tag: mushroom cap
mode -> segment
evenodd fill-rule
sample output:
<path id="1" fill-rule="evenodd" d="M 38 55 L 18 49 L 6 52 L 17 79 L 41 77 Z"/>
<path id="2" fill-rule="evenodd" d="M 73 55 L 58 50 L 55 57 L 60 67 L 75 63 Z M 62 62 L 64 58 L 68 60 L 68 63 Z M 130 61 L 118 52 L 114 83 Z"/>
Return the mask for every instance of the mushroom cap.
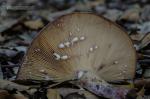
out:
<path id="1" fill-rule="evenodd" d="M 61 17 L 46 26 L 33 41 L 25 56 L 21 67 L 19 71 L 17 79 L 22 80 L 28 79 L 45 80 L 65 81 L 66 80 L 74 79 L 76 72 L 81 70 L 86 71 L 91 71 L 102 78 L 107 81 L 130 79 L 134 78 L 136 61 L 136 54 L 132 42 L 126 32 L 114 23 L 102 17 L 89 13 L 73 13 Z"/>

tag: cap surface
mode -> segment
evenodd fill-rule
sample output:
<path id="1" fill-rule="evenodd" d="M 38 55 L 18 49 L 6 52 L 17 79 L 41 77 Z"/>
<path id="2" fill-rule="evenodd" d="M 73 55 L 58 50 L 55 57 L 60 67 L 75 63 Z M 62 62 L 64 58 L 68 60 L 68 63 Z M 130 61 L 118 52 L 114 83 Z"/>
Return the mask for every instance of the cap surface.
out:
<path id="1" fill-rule="evenodd" d="M 55 80 L 57 81 L 62 80 L 69 79 L 73 76 L 76 71 L 81 70 L 92 71 L 105 80 L 108 81 L 127 79 L 131 79 L 134 77 L 135 71 L 136 57 L 135 50 L 133 47 L 132 42 L 126 32 L 121 29 L 120 27 L 106 19 L 93 14 L 85 13 L 72 13 L 74 14 L 69 14 L 61 17 L 52 23 L 48 24 L 33 41 L 31 45 L 26 54 L 18 75 L 17 79 L 25 79 L 48 80 Z"/>

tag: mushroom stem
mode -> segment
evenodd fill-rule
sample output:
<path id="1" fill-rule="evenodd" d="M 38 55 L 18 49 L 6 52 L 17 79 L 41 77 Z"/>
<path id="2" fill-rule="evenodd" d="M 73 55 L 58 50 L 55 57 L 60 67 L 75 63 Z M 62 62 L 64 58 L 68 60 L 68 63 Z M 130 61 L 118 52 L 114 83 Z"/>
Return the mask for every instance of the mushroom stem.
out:
<path id="1" fill-rule="evenodd" d="M 78 83 L 84 88 L 99 96 L 102 96 L 106 98 L 117 99 L 125 99 L 126 96 L 129 91 L 130 90 L 122 88 L 116 87 L 115 87 L 107 83 L 107 82 L 91 73 L 87 72 L 78 80 Z"/>

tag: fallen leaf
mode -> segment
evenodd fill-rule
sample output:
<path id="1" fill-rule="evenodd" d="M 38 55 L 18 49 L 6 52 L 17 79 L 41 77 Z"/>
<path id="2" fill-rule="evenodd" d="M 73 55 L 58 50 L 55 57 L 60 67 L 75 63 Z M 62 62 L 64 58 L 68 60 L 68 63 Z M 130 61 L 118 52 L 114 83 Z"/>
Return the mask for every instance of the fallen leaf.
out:
<path id="1" fill-rule="evenodd" d="M 141 29 L 137 32 L 142 33 L 146 33 L 150 32 L 150 22 L 148 21 L 149 22 L 142 23 L 142 24 L 137 26 L 137 28 Z"/>
<path id="2" fill-rule="evenodd" d="M 57 90 L 53 89 L 48 89 L 47 94 L 47 98 L 50 99 L 61 99 L 60 95 Z"/>
<path id="3" fill-rule="evenodd" d="M 29 20 L 24 22 L 24 25 L 29 28 L 32 29 L 39 29 L 43 27 L 44 25 L 44 24 L 41 19 L 36 19 L 38 20 Z"/>
<path id="4" fill-rule="evenodd" d="M 150 69 L 146 69 L 144 73 L 144 77 L 146 78 L 150 77 Z M 150 65 L 149 64 L 149 66 L 150 66 Z"/>
<path id="5" fill-rule="evenodd" d="M 20 19 L 19 18 L 17 19 L 8 18 L 4 18 L 0 17 L 0 23 L 1 21 L 0 26 L 0 32 L 2 32 L 7 29 L 11 27 L 17 23 L 18 23 Z"/>
<path id="6" fill-rule="evenodd" d="M 3 79 L 3 75 L 1 63 L 0 65 L 0 79 Z"/>
<path id="7" fill-rule="evenodd" d="M 16 92 L 16 94 L 13 94 L 8 97 L 12 97 L 9 99 L 30 99 L 24 96 L 24 95 L 19 92 Z"/>
<path id="8" fill-rule="evenodd" d="M 9 95 L 9 93 L 5 90 L 0 90 L 0 99 L 6 99 Z"/>
<path id="9" fill-rule="evenodd" d="M 148 33 L 147 33 L 141 41 L 140 46 L 140 48 L 144 48 L 145 47 L 149 44 L 150 44 L 150 32 Z"/>
<path id="10" fill-rule="evenodd" d="M 64 96 L 64 99 L 86 99 L 86 97 L 85 96 L 78 93 L 72 93 L 68 94 L 65 98 Z M 92 99 L 93 99 L 93 98 L 92 97 Z"/>
<path id="11" fill-rule="evenodd" d="M 145 21 L 150 21 L 150 5 L 145 5 L 147 6 L 144 6 L 143 10 L 142 8 L 141 18 Z"/>
<path id="12" fill-rule="evenodd" d="M 133 21 L 136 22 L 140 20 L 140 15 L 141 9 L 138 5 L 134 5 L 136 6 L 132 8 L 126 10 L 122 16 L 121 15 L 120 19 L 124 19 L 129 21 Z"/>
<path id="13" fill-rule="evenodd" d="M 28 47 L 22 46 L 18 46 L 13 48 L 17 50 L 17 51 L 21 51 L 26 52 L 27 48 Z"/>
<path id="14" fill-rule="evenodd" d="M 123 12 L 119 10 L 115 9 L 110 9 L 106 11 L 106 14 L 104 14 L 104 18 L 105 17 L 113 21 L 115 21 L 121 16 Z"/>
<path id="15" fill-rule="evenodd" d="M 136 94 L 139 96 L 144 96 L 145 90 L 144 85 L 141 90 Z"/>
<path id="16" fill-rule="evenodd" d="M 0 33 L 0 42 L 3 42 L 5 40 L 5 36 L 4 38 Z"/>
<path id="17" fill-rule="evenodd" d="M 133 89 L 134 87 L 134 83 L 130 82 L 129 84 L 123 85 L 115 85 L 115 86 L 128 89 Z"/>
<path id="18" fill-rule="evenodd" d="M 140 41 L 145 35 L 144 33 L 137 33 L 135 34 L 131 34 L 130 36 L 132 40 Z"/>
<path id="19" fill-rule="evenodd" d="M 85 90 L 76 89 L 70 88 L 59 88 L 58 90 L 60 94 L 64 97 L 65 97 L 70 94 L 73 93 L 77 93 L 81 95 L 83 95 L 87 98 L 85 99 L 101 99 L 99 96 L 99 98 L 93 94 Z"/>
<path id="20" fill-rule="evenodd" d="M 27 42 L 31 42 L 33 38 L 27 33 L 23 33 L 25 34 L 19 35 L 19 39 L 20 38 Z"/>
<path id="21" fill-rule="evenodd" d="M 16 51 L 9 49 L 0 49 L 0 54 L 4 55 L 4 54 L 9 57 L 12 57 L 16 55 L 18 53 Z"/>

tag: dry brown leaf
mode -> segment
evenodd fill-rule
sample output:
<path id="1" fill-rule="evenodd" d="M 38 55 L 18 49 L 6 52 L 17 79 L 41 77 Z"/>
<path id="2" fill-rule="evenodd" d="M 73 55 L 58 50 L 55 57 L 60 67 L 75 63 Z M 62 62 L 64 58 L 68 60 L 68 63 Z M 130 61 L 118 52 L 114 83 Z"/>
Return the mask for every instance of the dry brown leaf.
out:
<path id="1" fill-rule="evenodd" d="M 9 95 L 9 93 L 5 90 L 0 90 L 0 99 L 6 99 Z"/>
<path id="2" fill-rule="evenodd" d="M 150 77 L 150 69 L 146 69 L 144 73 L 144 77 L 148 77 L 146 78 Z M 149 64 L 149 66 L 150 66 L 150 65 Z"/>
<path id="3" fill-rule="evenodd" d="M 145 92 L 145 90 L 144 85 L 141 90 L 137 93 L 137 98 L 135 99 L 143 99 L 144 94 Z"/>
<path id="4" fill-rule="evenodd" d="M 0 33 L 0 42 L 3 42 L 5 40 L 5 36 L 4 38 Z"/>
<path id="5" fill-rule="evenodd" d="M 17 89 L 19 91 L 24 91 L 29 89 L 29 87 L 27 86 L 17 84 L 9 81 L 0 79 L 0 89 L 10 90 Z"/>
<path id="6" fill-rule="evenodd" d="M 10 94 L 5 90 L 0 90 L 0 99 L 28 99 L 28 98 L 24 96 L 24 95 L 19 92 L 18 92 L 15 94 Z"/>
<path id="7" fill-rule="evenodd" d="M 146 21 L 150 21 L 150 5 L 145 5 L 142 10 L 141 17 L 142 19 Z"/>
<path id="8" fill-rule="evenodd" d="M 146 35 L 142 33 L 137 33 L 135 34 L 130 35 L 131 39 L 134 40 L 139 41 Z"/>
<path id="9" fill-rule="evenodd" d="M 146 47 L 149 43 L 150 45 L 150 32 L 146 34 L 145 37 L 141 40 L 140 47 L 141 48 Z"/>
<path id="10" fill-rule="evenodd" d="M 119 10 L 115 9 L 110 9 L 109 11 L 108 9 L 104 15 L 106 18 L 110 19 L 110 20 L 115 22 L 117 19 L 118 21 L 118 19 L 122 14 L 123 12 Z M 112 15 L 113 15 L 113 16 L 112 17 Z"/>
<path id="11" fill-rule="evenodd" d="M 124 19 L 129 21 L 133 21 L 136 22 L 140 20 L 140 16 L 141 8 L 138 6 L 136 6 L 130 9 L 127 9 L 124 13 L 120 18 L 120 19 Z"/>
<path id="12" fill-rule="evenodd" d="M 91 5 L 91 7 L 97 6 L 101 4 L 104 4 L 105 2 L 105 0 L 96 0 L 94 1 L 90 1 L 86 2 L 90 5 Z"/>
<path id="13" fill-rule="evenodd" d="M 101 4 L 104 4 L 105 0 L 97 0 L 93 1 L 87 1 L 83 3 L 84 2 L 78 2 L 76 5 L 76 10 L 81 11 L 91 11 L 93 7 L 97 6 Z"/>
<path id="14" fill-rule="evenodd" d="M 50 99 L 61 99 L 60 95 L 56 89 L 48 89 L 47 94 L 47 98 Z"/>
<path id="15" fill-rule="evenodd" d="M 32 29 L 38 29 L 43 27 L 44 25 L 44 24 L 41 19 L 36 19 L 38 20 L 29 20 L 24 22 L 24 25 L 29 28 Z"/>
<path id="16" fill-rule="evenodd" d="M 25 91 L 29 94 L 32 94 L 38 90 L 33 88 L 31 90 L 29 86 L 27 86 L 19 84 L 9 81 L 1 79 L 0 80 L 0 89 L 7 90 L 12 90 L 16 89 L 18 91 Z"/>
<path id="17" fill-rule="evenodd" d="M 83 95 L 87 98 L 85 99 L 102 99 L 95 96 L 95 95 L 85 90 L 76 89 L 70 88 L 60 88 L 58 89 L 57 89 L 62 96 L 65 97 L 70 94 L 73 93 L 77 93 L 81 95 Z"/>
<path id="18" fill-rule="evenodd" d="M 19 92 L 18 92 L 15 94 L 9 95 L 10 99 L 30 99 L 24 96 L 24 95 Z"/>
<path id="19" fill-rule="evenodd" d="M 134 81 L 135 86 L 136 88 L 140 88 L 144 86 L 147 88 L 150 88 L 150 79 L 138 79 Z"/>
<path id="20" fill-rule="evenodd" d="M 144 96 L 145 90 L 144 85 L 141 90 L 136 94 L 139 96 Z"/>

